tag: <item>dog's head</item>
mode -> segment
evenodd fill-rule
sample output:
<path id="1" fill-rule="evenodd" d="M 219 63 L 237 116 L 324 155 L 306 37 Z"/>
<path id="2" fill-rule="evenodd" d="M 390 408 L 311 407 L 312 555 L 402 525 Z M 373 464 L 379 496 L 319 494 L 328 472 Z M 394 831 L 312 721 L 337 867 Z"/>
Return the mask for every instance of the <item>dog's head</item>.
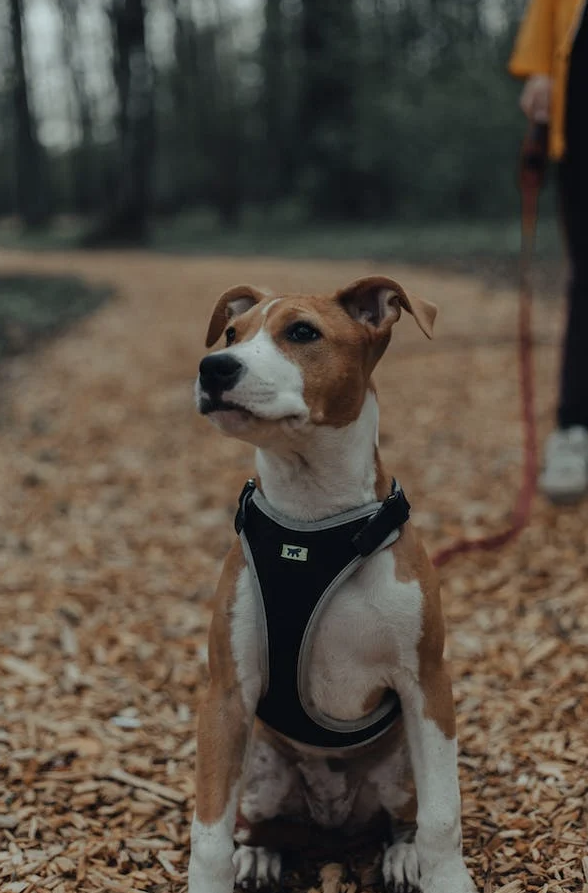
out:
<path id="1" fill-rule="evenodd" d="M 221 296 L 213 312 L 206 340 L 207 347 L 212 347 L 222 338 L 224 343 L 202 360 L 195 390 L 196 406 L 224 432 L 261 446 L 274 442 L 279 432 L 290 437 L 297 433 L 303 437 L 308 425 L 345 426 L 357 418 L 363 405 L 373 369 L 388 345 L 393 327 L 404 309 L 411 314 L 425 335 L 431 339 L 436 310 L 433 304 L 408 295 L 398 283 L 384 276 L 371 276 L 359 280 L 332 295 L 311 296 L 301 295 L 270 296 L 249 286 L 236 286 Z"/>

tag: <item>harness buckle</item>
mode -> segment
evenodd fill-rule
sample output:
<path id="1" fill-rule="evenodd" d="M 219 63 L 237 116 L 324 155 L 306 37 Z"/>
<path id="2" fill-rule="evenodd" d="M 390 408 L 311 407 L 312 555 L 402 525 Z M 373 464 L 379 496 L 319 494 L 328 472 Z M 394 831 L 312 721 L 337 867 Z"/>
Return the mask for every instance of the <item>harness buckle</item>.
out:
<path id="1" fill-rule="evenodd" d="M 254 478 L 248 479 L 243 488 L 239 497 L 238 504 L 238 509 L 235 518 L 234 526 L 237 534 L 239 535 L 244 527 L 246 514 L 247 504 L 256 488 L 256 483 Z"/>
<path id="2" fill-rule="evenodd" d="M 360 555 L 366 557 L 372 554 L 391 533 L 404 525 L 409 519 L 411 507 L 401 487 L 393 478 L 390 493 L 384 501 L 378 511 L 373 515 L 362 529 L 354 536 L 352 540 Z"/>

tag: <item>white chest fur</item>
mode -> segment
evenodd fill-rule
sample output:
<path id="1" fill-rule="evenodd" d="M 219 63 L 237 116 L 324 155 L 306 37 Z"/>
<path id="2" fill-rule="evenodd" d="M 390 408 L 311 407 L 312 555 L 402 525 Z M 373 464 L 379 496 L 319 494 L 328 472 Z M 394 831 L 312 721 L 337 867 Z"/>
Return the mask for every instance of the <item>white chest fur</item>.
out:
<path id="1" fill-rule="evenodd" d="M 394 556 L 388 550 L 374 556 L 334 594 L 318 623 L 310 650 L 308 677 L 310 699 L 320 712 L 338 719 L 356 719 L 368 712 L 366 705 L 376 689 L 391 687 L 390 666 L 415 674 L 419 673 L 415 661 L 421 630 L 422 593 L 417 582 L 401 583 L 395 579 Z"/>

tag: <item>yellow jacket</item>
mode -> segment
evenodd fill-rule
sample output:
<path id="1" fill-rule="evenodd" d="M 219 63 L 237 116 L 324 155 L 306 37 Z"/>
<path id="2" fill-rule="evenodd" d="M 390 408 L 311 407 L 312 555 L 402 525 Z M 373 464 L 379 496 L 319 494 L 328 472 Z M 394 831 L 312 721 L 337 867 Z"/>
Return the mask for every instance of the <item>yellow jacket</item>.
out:
<path id="1" fill-rule="evenodd" d="M 553 88 L 550 127 L 550 155 L 555 159 L 561 159 L 565 151 L 565 116 L 567 83 L 571 50 L 587 0 L 531 0 L 519 31 L 508 69 L 516 77 L 526 77 L 536 74 L 544 74 L 553 77 Z"/>

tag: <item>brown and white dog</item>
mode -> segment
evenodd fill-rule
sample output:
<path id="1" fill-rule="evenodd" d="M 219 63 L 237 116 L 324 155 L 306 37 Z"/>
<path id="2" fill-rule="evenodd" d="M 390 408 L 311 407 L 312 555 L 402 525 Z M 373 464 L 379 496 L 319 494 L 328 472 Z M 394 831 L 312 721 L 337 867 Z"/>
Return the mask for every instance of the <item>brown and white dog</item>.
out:
<path id="1" fill-rule="evenodd" d="M 398 693 L 403 717 L 375 743 L 341 753 L 302 746 L 273 733 L 254 718 L 264 682 L 259 607 L 240 542 L 236 541 L 227 558 L 220 580 L 209 640 L 210 686 L 199 716 L 197 767 L 197 803 L 192 827 L 188 893 L 232 893 L 235 884 L 260 889 L 279 883 L 281 855 L 259 846 L 233 845 L 237 811 L 251 824 L 280 817 L 300 818 L 326 828 L 358 829 L 384 809 L 390 818 L 391 832 L 382 867 L 385 884 L 392 889 L 412 888 L 428 893 L 470 893 L 475 889 L 462 859 L 455 717 L 451 685 L 443 657 L 444 628 L 437 576 L 412 526 L 407 522 L 396 542 L 375 554 L 341 585 L 318 622 L 309 657 L 309 699 L 324 716 L 353 721 L 370 713 L 389 689 Z M 211 319 L 206 345 L 212 348 L 224 334 L 224 343 L 203 362 L 194 393 L 198 407 L 223 433 L 255 444 L 259 486 L 269 504 L 284 516 L 301 521 L 316 521 L 387 497 L 390 488 L 378 455 L 378 408 L 371 375 L 390 340 L 392 327 L 405 309 L 431 338 L 436 306 L 408 295 L 395 281 L 371 275 L 332 295 L 271 297 L 248 286 L 232 288 L 219 299 Z M 417 832 L 394 834 L 394 825 L 416 819 Z"/>

